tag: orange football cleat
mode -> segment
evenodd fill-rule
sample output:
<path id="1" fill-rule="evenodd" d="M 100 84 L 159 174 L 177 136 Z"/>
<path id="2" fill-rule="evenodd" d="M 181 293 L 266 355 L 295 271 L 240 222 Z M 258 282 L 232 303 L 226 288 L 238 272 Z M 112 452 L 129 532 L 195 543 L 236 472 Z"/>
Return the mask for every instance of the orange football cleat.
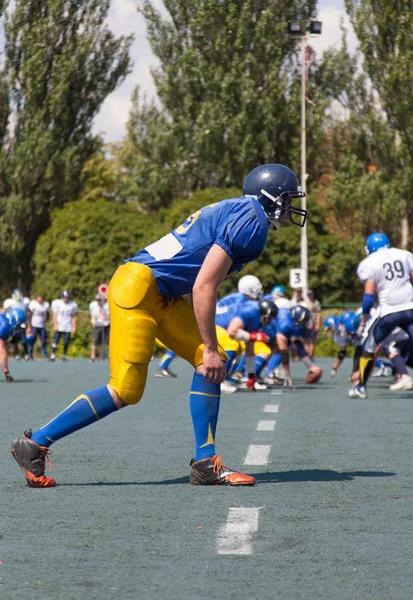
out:
<path id="1" fill-rule="evenodd" d="M 251 486 L 257 482 L 254 477 L 229 469 L 222 461 L 220 457 L 214 456 L 194 462 L 192 459 L 190 467 L 190 483 L 193 485 L 212 485 Z"/>
<path id="2" fill-rule="evenodd" d="M 49 465 L 52 471 L 53 471 L 49 456 L 52 452 L 49 448 L 39 445 L 30 439 L 32 433 L 29 429 L 19 438 L 13 441 L 10 447 L 10 452 L 19 465 L 29 485 L 36 488 L 47 487 L 53 487 L 57 484 L 53 478 L 45 476 L 45 459 L 47 459 Z"/>

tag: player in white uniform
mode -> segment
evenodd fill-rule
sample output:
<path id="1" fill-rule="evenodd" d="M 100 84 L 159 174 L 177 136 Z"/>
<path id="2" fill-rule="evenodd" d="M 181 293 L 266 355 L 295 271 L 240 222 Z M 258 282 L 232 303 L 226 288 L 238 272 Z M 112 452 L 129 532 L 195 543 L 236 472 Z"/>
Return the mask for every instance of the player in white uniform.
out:
<path id="1" fill-rule="evenodd" d="M 10 342 L 14 348 L 16 361 L 21 359 L 18 347 L 18 343 L 21 342 L 23 347 L 24 357 L 27 361 L 29 359 L 28 346 L 26 339 L 26 330 L 25 332 L 26 323 L 22 323 L 14 332 L 14 334 Z M 6 299 L 3 304 L 3 309 L 13 309 L 15 308 L 23 310 L 26 314 L 30 299 L 24 296 L 20 289 L 17 288 L 13 290 L 11 298 Z"/>
<path id="2" fill-rule="evenodd" d="M 52 345 L 52 352 L 50 356 L 50 360 L 55 360 L 59 340 L 62 335 L 64 336 L 64 351 L 62 357 L 63 361 L 67 360 L 67 353 L 70 341 L 71 335 L 76 332 L 76 320 L 77 304 L 71 300 L 71 295 L 68 290 L 64 290 L 61 295 L 60 299 L 53 300 L 51 307 L 53 315 L 53 322 L 55 333 Z"/>
<path id="3" fill-rule="evenodd" d="M 94 362 L 96 358 L 96 346 L 100 346 L 99 360 L 103 362 L 105 349 L 109 343 L 110 317 L 110 311 L 107 299 L 107 284 L 102 284 L 99 289 L 104 285 L 106 286 L 106 292 L 98 292 L 94 300 L 89 304 L 89 308 L 91 317 L 91 321 L 93 329 L 93 334 L 91 350 L 90 362 Z"/>
<path id="4" fill-rule="evenodd" d="M 364 284 L 364 294 L 362 304 L 362 320 L 358 332 L 360 338 L 366 325 L 369 314 L 374 304 L 375 293 L 377 293 L 379 306 L 379 317 L 374 325 L 370 330 L 368 338 L 363 346 L 363 351 L 360 361 L 360 383 L 348 392 L 350 397 L 357 398 L 367 398 L 366 384 L 374 366 L 374 344 L 380 346 L 396 327 L 403 329 L 409 336 L 411 345 L 413 345 L 413 255 L 408 251 L 390 247 L 389 239 L 383 233 L 373 233 L 366 240 L 366 251 L 368 255 L 360 264 L 357 270 L 357 275 Z M 413 379 L 407 374 L 407 369 L 404 365 L 404 371 L 396 384 L 392 385 L 393 390 L 405 390 L 413 388 Z M 369 343 L 370 336 L 373 344 Z"/>
<path id="5" fill-rule="evenodd" d="M 49 315 L 49 311 L 50 307 L 49 303 L 45 301 L 42 294 L 38 294 L 35 300 L 31 300 L 28 306 L 28 313 L 31 326 L 31 332 L 32 336 L 29 350 L 30 358 L 33 359 L 33 351 L 38 336 L 41 338 L 43 358 L 48 358 L 47 343 L 47 338 L 46 321 Z"/>

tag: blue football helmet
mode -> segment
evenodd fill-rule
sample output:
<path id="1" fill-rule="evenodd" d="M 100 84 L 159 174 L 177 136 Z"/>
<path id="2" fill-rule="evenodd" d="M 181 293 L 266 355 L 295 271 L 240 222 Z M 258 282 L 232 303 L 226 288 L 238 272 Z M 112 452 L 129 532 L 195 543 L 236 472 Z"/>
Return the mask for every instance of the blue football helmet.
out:
<path id="1" fill-rule="evenodd" d="M 259 302 L 260 314 L 260 324 L 262 327 L 269 323 L 272 319 L 276 319 L 278 315 L 278 307 L 273 301 L 269 300 L 262 300 Z"/>
<path id="2" fill-rule="evenodd" d="M 270 225 L 273 229 L 277 229 L 281 224 L 281 220 L 287 215 L 293 224 L 304 227 L 306 221 L 307 211 L 292 205 L 292 199 L 305 197 L 305 193 L 300 189 L 298 179 L 294 172 L 286 166 L 279 164 L 266 164 L 255 168 L 247 176 L 243 185 L 243 195 L 247 197 L 253 197 L 257 199 L 263 207 Z M 297 215 L 301 218 L 295 221 L 292 215 Z"/>
<path id="3" fill-rule="evenodd" d="M 290 309 L 290 311 L 296 325 L 299 326 L 305 326 L 310 321 L 311 317 L 311 313 L 309 309 L 305 307 L 300 305 L 296 305 Z"/>
<path id="4" fill-rule="evenodd" d="M 344 325 L 345 330 L 347 334 L 355 334 L 357 328 L 355 326 L 355 317 L 349 317 L 351 318 L 347 319 Z"/>
<path id="5" fill-rule="evenodd" d="M 368 236 L 365 247 L 367 255 L 375 252 L 381 248 L 390 248 L 390 242 L 387 236 L 383 233 L 375 232 Z"/>
<path id="6" fill-rule="evenodd" d="M 71 296 L 71 292 L 68 290 L 63 290 L 61 294 L 61 298 L 69 298 L 70 300 Z"/>
<path id="7" fill-rule="evenodd" d="M 340 315 L 339 320 L 340 325 L 341 325 L 345 326 L 346 322 L 351 318 L 353 318 L 354 320 L 355 314 L 353 311 L 346 311 Z"/>
<path id="8" fill-rule="evenodd" d="M 285 291 L 284 287 L 280 285 L 277 285 L 273 287 L 271 291 L 272 295 L 276 297 L 285 295 Z"/>
<path id="9" fill-rule="evenodd" d="M 334 332 L 338 332 L 340 323 L 338 317 L 334 315 L 329 315 L 331 316 L 326 317 L 323 322 L 324 328 L 328 331 Z"/>
<path id="10" fill-rule="evenodd" d="M 15 328 L 19 325 L 26 323 L 27 317 L 25 311 L 21 309 L 17 308 L 11 308 L 6 311 L 6 315 L 12 328 L 14 329 Z"/>
<path id="11" fill-rule="evenodd" d="M 362 317 L 362 313 L 357 313 L 359 314 L 356 314 L 353 320 L 354 331 L 356 332 L 358 329 L 361 323 Z"/>

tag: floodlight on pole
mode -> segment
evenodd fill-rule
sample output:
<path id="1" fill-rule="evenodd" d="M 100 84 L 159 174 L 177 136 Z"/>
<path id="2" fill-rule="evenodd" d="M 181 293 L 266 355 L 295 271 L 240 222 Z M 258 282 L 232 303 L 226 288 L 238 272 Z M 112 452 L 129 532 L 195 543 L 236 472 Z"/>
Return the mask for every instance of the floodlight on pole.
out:
<path id="1" fill-rule="evenodd" d="M 301 188 L 306 193 L 306 180 L 308 176 L 306 166 L 306 86 L 307 70 L 306 66 L 307 60 L 307 31 L 311 35 L 316 35 L 321 34 L 323 22 L 313 19 L 304 26 L 301 22 L 297 22 L 291 21 L 288 25 L 288 31 L 291 37 L 301 37 L 301 52 L 302 58 L 301 63 Z M 302 288 L 305 297 L 307 295 L 308 285 L 308 253 L 307 224 L 301 229 L 300 256 L 301 268 L 303 272 L 303 284 Z M 306 197 L 301 199 L 301 208 L 306 210 L 307 204 Z"/>

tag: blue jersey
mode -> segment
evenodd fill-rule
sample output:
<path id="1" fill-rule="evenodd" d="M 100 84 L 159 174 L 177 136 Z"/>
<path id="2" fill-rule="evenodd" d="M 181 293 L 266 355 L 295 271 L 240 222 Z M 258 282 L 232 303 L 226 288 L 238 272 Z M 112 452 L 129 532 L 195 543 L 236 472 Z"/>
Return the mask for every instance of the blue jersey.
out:
<path id="1" fill-rule="evenodd" d="M 288 338 L 295 337 L 302 337 L 303 333 L 303 327 L 297 327 L 289 309 L 287 308 L 279 308 L 277 319 L 276 321 L 277 325 L 277 332 L 283 335 Z"/>
<path id="2" fill-rule="evenodd" d="M 242 269 L 245 264 L 258 258 L 264 249 L 268 233 L 268 221 L 261 204 L 253 198 L 236 198 L 219 202 L 203 208 L 192 215 L 180 226 L 172 232 L 139 252 L 132 258 L 124 262 L 132 261 L 149 266 L 156 280 L 158 289 L 162 295 L 169 297 L 177 297 L 191 292 L 200 269 L 212 245 L 217 244 L 229 255 L 233 262 L 227 276 Z"/>
<path id="3" fill-rule="evenodd" d="M 250 332 L 259 330 L 260 326 L 260 311 L 259 304 L 257 301 L 249 300 L 240 304 L 232 304 L 222 308 L 220 313 L 217 312 L 216 319 L 216 324 L 226 329 L 227 329 L 230 323 L 235 317 L 239 317 L 243 323 L 243 327 L 246 331 Z"/>
<path id="4" fill-rule="evenodd" d="M 219 309 L 228 306 L 232 304 L 239 304 L 249 301 L 248 297 L 244 294 L 240 292 L 234 292 L 225 296 L 217 302 L 217 314 L 219 311 Z"/>
<path id="5" fill-rule="evenodd" d="M 4 340 L 5 342 L 12 334 L 12 329 L 9 321 L 7 317 L 4 313 L 0 313 L 0 339 Z"/>
<path id="6" fill-rule="evenodd" d="M 273 344 L 276 340 L 277 326 L 277 319 L 272 319 L 268 324 L 263 327 L 263 332 L 267 334 L 270 338 L 269 343 Z"/>

